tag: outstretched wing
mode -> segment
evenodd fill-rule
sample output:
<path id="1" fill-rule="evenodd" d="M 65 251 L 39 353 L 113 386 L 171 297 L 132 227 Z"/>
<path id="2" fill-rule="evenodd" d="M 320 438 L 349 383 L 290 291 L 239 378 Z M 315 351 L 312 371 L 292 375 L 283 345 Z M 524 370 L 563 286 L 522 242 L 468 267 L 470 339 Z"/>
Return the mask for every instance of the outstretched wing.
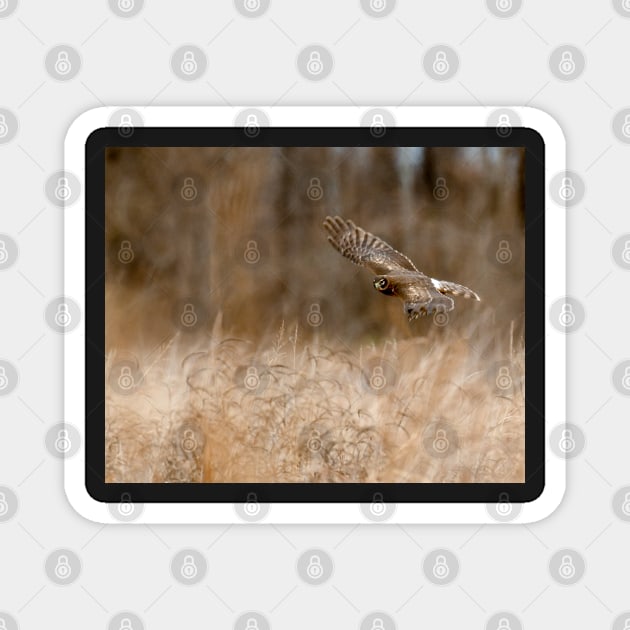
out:
<path id="1" fill-rule="evenodd" d="M 453 282 L 432 279 L 433 284 L 440 293 L 467 298 L 471 298 L 480 301 L 480 297 L 473 291 L 467 287 Z"/>
<path id="2" fill-rule="evenodd" d="M 383 240 L 357 226 L 350 220 L 346 220 L 339 216 L 332 217 L 327 216 L 323 224 L 328 236 L 328 240 L 342 255 L 358 265 L 367 267 L 378 275 L 391 273 L 397 271 L 411 271 L 420 273 L 408 257 L 393 248 Z"/>

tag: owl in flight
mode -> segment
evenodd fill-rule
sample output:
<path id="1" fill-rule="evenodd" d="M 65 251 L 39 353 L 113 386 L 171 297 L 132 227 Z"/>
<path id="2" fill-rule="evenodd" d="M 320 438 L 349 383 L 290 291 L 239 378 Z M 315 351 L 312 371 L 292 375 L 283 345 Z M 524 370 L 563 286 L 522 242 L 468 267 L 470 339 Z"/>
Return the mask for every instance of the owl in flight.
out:
<path id="1" fill-rule="evenodd" d="M 409 258 L 379 238 L 357 226 L 351 221 L 338 216 L 333 217 L 327 216 L 323 224 L 324 228 L 328 234 L 328 242 L 343 255 L 357 265 L 368 267 L 376 275 L 373 280 L 374 288 L 385 295 L 398 297 L 403 300 L 405 313 L 410 321 L 422 316 L 454 310 L 454 302 L 450 295 L 481 300 L 476 293 L 463 285 L 431 278 L 419 271 Z"/>

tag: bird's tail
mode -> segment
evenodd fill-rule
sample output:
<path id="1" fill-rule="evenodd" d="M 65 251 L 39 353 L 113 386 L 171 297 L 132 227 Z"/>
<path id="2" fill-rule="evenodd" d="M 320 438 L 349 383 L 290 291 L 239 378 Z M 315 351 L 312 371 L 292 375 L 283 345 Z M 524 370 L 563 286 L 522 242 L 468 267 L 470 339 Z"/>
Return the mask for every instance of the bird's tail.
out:
<path id="1" fill-rule="evenodd" d="M 434 279 L 433 282 L 435 287 L 440 293 L 445 294 L 467 298 L 471 298 L 479 301 L 480 297 L 473 291 L 467 287 L 453 282 L 443 281 Z"/>

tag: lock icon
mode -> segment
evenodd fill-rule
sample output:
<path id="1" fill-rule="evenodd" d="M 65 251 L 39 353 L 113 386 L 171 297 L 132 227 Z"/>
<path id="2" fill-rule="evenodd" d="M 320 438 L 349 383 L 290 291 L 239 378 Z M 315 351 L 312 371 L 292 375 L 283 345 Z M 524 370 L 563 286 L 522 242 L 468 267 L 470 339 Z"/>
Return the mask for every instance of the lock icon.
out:
<path id="1" fill-rule="evenodd" d="M 180 320 L 183 326 L 190 328 L 196 325 L 198 321 L 198 318 L 194 308 L 194 305 L 190 303 L 186 303 L 180 316 Z"/>
<path id="2" fill-rule="evenodd" d="M 198 573 L 198 569 L 195 563 L 193 556 L 187 554 L 184 558 L 182 566 L 180 571 L 182 576 L 183 577 L 189 580 L 194 579 Z"/>
<path id="3" fill-rule="evenodd" d="M 503 113 L 504 114 L 500 114 L 497 125 L 497 132 L 499 136 L 505 137 L 509 136 L 511 132 L 511 126 L 509 118 L 507 114 Z"/>
<path id="4" fill-rule="evenodd" d="M 5 115 L 1 114 L 0 115 L 0 138 L 3 138 L 7 136 L 9 132 L 9 129 L 7 124 Z"/>
<path id="5" fill-rule="evenodd" d="M 315 554 L 310 557 L 308 565 L 306 569 L 307 574 L 311 579 L 316 580 L 323 576 L 323 568 L 321 562 L 321 558 Z"/>
<path id="6" fill-rule="evenodd" d="M 570 201 L 574 199 L 576 195 L 575 187 L 571 178 L 569 177 L 564 177 L 561 182 L 561 186 L 559 190 L 559 194 L 561 198 L 565 201 Z"/>
<path id="7" fill-rule="evenodd" d="M 0 492 L 0 516 L 3 516 L 7 514 L 9 509 L 8 503 L 6 499 L 6 496 L 4 492 Z"/>
<path id="8" fill-rule="evenodd" d="M 6 374 L 6 370 L 4 366 L 0 366 L 0 390 L 1 390 L 5 389 L 8 385 L 9 383 L 8 378 Z"/>
<path id="9" fill-rule="evenodd" d="M 244 384 L 247 389 L 251 391 L 256 390 L 260 385 L 260 380 L 256 366 L 249 366 L 246 371 L 246 375 L 244 379 Z"/>
<path id="10" fill-rule="evenodd" d="M 559 573 L 562 578 L 566 580 L 569 580 L 574 577 L 576 573 L 576 569 L 572 559 L 570 555 L 563 555 L 561 561 L 559 569 Z"/>
<path id="11" fill-rule="evenodd" d="M 627 492 L 624 497 L 624 500 L 621 507 L 622 512 L 627 516 L 630 516 L 630 492 Z"/>
<path id="12" fill-rule="evenodd" d="M 72 446 L 72 444 L 67 430 L 61 429 L 58 433 L 57 437 L 54 443 L 55 450 L 62 454 L 68 453 Z"/>
<path id="13" fill-rule="evenodd" d="M 321 54 L 317 51 L 312 51 L 309 56 L 307 63 L 307 71 L 312 75 L 319 75 L 323 70 L 323 63 L 321 59 Z"/>
<path id="14" fill-rule="evenodd" d="M 256 136 L 259 132 L 259 127 L 260 127 L 257 115 L 255 113 L 251 113 L 247 115 L 245 126 L 245 133 L 251 137 Z"/>
<path id="15" fill-rule="evenodd" d="M 625 263 L 630 264 L 630 240 L 627 240 L 624 245 L 624 249 L 621 255 L 622 259 Z"/>
<path id="16" fill-rule="evenodd" d="M 496 2 L 496 6 L 498 10 L 505 13 L 511 10 L 513 5 L 512 0 L 497 0 Z"/>
<path id="17" fill-rule="evenodd" d="M 380 390 L 384 388 L 387 384 L 387 380 L 384 374 L 383 367 L 378 365 L 373 367 L 372 373 L 369 382 L 371 387 L 376 390 Z"/>
<path id="18" fill-rule="evenodd" d="M 54 316 L 54 323 L 58 326 L 64 328 L 70 325 L 72 321 L 72 317 L 69 311 L 68 305 L 64 303 L 60 303 Z"/>
<path id="19" fill-rule="evenodd" d="M 498 374 L 496 378 L 495 383 L 498 389 L 504 391 L 508 389 L 512 386 L 512 379 L 509 372 L 509 368 L 506 366 L 500 366 L 499 369 Z"/>
<path id="20" fill-rule="evenodd" d="M 59 51 L 57 58 L 54 65 L 55 72 L 59 75 L 64 76 L 71 72 L 72 66 L 67 51 Z"/>
<path id="21" fill-rule="evenodd" d="M 244 7 L 247 11 L 254 12 L 260 9 L 261 4 L 260 0 L 245 0 Z"/>
<path id="22" fill-rule="evenodd" d="M 622 385 L 626 390 L 630 390 L 630 366 L 625 368 L 623 377 L 622 378 Z"/>
<path id="23" fill-rule="evenodd" d="M 122 390 L 127 391 L 132 389 L 135 385 L 135 380 L 132 374 L 130 366 L 122 366 L 120 372 L 119 376 L 117 380 L 118 385 Z"/>
<path id="24" fill-rule="evenodd" d="M 444 453 L 450 448 L 450 443 L 447 437 L 445 429 L 438 429 L 435 434 L 432 446 L 434 451 L 440 454 Z"/>
<path id="25" fill-rule="evenodd" d="M 370 7 L 372 11 L 379 13 L 383 11 L 386 7 L 386 0 L 370 0 Z"/>
<path id="26" fill-rule="evenodd" d="M 386 506 L 383 500 L 383 495 L 380 493 L 375 493 L 373 499 L 372 503 L 370 505 L 370 511 L 374 516 L 379 517 L 384 515 L 386 510 Z"/>
<path id="27" fill-rule="evenodd" d="M 623 630 L 630 630 L 630 618 L 627 618 L 624 623 L 624 625 Z M 630 5 L 627 10 L 629 10 L 630 12 Z"/>
<path id="28" fill-rule="evenodd" d="M 310 181 L 309 186 L 307 190 L 307 195 L 311 200 L 316 201 L 320 200 L 323 196 L 323 189 L 319 178 L 312 178 Z"/>
<path id="29" fill-rule="evenodd" d="M 559 317 L 559 321 L 561 325 L 565 327 L 569 327 L 574 325 L 576 321 L 576 317 L 571 304 L 566 303 L 562 305 L 561 311 Z"/>
<path id="30" fill-rule="evenodd" d="M 433 321 L 437 326 L 442 327 L 447 325 L 449 321 L 449 317 L 447 313 L 441 310 L 435 312 L 433 317 Z"/>
<path id="31" fill-rule="evenodd" d="M 569 429 L 564 429 L 561 434 L 559 445 L 560 450 L 565 453 L 570 453 L 574 451 L 576 447 L 576 443 L 573 436 L 573 432 Z"/>
<path id="32" fill-rule="evenodd" d="M 257 500 L 256 494 L 252 493 L 248 493 L 246 502 L 244 506 L 244 510 L 247 515 L 253 517 L 258 515 L 261 511 L 261 507 Z"/>
<path id="33" fill-rule="evenodd" d="M 317 430 L 313 430 L 311 436 L 308 441 L 307 445 L 310 451 L 315 452 L 320 451 L 322 444 L 320 436 L 320 432 Z"/>
<path id="34" fill-rule="evenodd" d="M 446 579 L 450 573 L 450 569 L 446 561 L 446 557 L 440 554 L 436 556 L 435 562 L 432 571 L 433 574 L 437 579 L 442 580 Z"/>
<path id="35" fill-rule="evenodd" d="M 622 3 L 622 7 L 624 11 L 629 12 L 630 12 L 630 0 L 623 0 Z"/>
<path id="36" fill-rule="evenodd" d="M 121 501 L 118 506 L 118 511 L 123 517 L 127 517 L 133 514 L 135 507 L 131 501 L 131 497 L 129 493 L 123 493 L 121 496 Z"/>
<path id="37" fill-rule="evenodd" d="M 259 630 L 259 628 L 258 621 L 254 618 L 248 618 L 246 622 L 246 629 L 244 630 Z"/>
<path id="38" fill-rule="evenodd" d="M 310 326 L 315 327 L 319 327 L 323 322 L 323 315 L 321 314 L 320 305 L 317 303 L 313 303 L 310 308 L 309 312 L 307 316 L 307 320 Z"/>
<path id="39" fill-rule="evenodd" d="M 250 240 L 247 244 L 244 254 L 244 258 L 247 263 L 251 264 L 255 264 L 260 261 L 261 256 L 256 241 Z"/>
<path id="40" fill-rule="evenodd" d="M 68 177 L 60 177 L 58 180 L 57 185 L 54 191 L 54 195 L 56 199 L 63 202 L 68 200 L 71 196 L 72 192 L 70 187 Z"/>
<path id="41" fill-rule="evenodd" d="M 498 246 L 495 257 L 497 261 L 501 264 L 507 264 L 512 261 L 513 255 L 507 240 L 500 240 Z"/>
<path id="42" fill-rule="evenodd" d="M 118 8 L 123 12 L 128 12 L 133 10 L 135 4 L 135 0 L 118 0 Z"/>
<path id="43" fill-rule="evenodd" d="M 446 185 L 446 181 L 444 177 L 437 177 L 436 180 L 435 186 L 433 190 L 433 195 L 438 201 L 442 201 L 446 199 L 449 195 L 449 191 Z"/>
<path id="44" fill-rule="evenodd" d="M 379 137 L 384 135 L 386 130 L 384 119 L 382 114 L 376 112 L 373 116 L 372 121 L 370 127 L 372 135 Z"/>
<path id="45" fill-rule="evenodd" d="M 187 177 L 184 179 L 184 183 L 181 190 L 181 194 L 182 198 L 188 201 L 194 200 L 197 196 L 198 192 L 192 177 Z"/>
<path id="46" fill-rule="evenodd" d="M 0 239 L 0 265 L 5 263 L 8 259 L 9 255 L 7 250 L 5 241 L 2 239 Z"/>
<path id="47" fill-rule="evenodd" d="M 622 135 L 626 137 L 626 138 L 630 138 L 630 114 L 626 114 L 628 115 L 625 115 L 621 130 L 622 131 Z M 1 135 L 1 123 L 0 125 L 0 137 Z M 0 123 L 2 122 L 0 119 Z"/>
<path id="48" fill-rule="evenodd" d="M 509 497 L 507 493 L 503 492 L 504 493 L 500 493 L 496 508 L 497 513 L 501 516 L 506 517 L 511 514 L 513 509 L 512 505 L 509 500 Z"/>
<path id="49" fill-rule="evenodd" d="M 63 580 L 67 579 L 71 576 L 72 570 L 71 565 L 70 567 L 68 556 L 64 554 L 60 554 L 58 558 L 54 569 L 54 573 L 58 578 Z"/>
<path id="50" fill-rule="evenodd" d="M 60 554 L 58 558 L 55 566 L 54 571 L 55 576 L 62 580 L 66 580 L 71 576 L 72 570 L 70 566 L 68 556 L 64 554 Z"/>
<path id="51" fill-rule="evenodd" d="M 128 618 L 124 618 L 120 620 L 122 621 L 121 622 L 118 630 L 133 630 L 132 621 Z"/>
<path id="52" fill-rule="evenodd" d="M 198 70 L 198 65 L 193 51 L 185 51 L 181 65 L 181 71 L 185 74 L 189 76 L 194 74 Z"/>
<path id="53" fill-rule="evenodd" d="M 120 118 L 119 129 L 118 128 L 119 134 L 125 137 L 131 136 L 133 132 L 133 124 L 131 119 L 131 115 L 127 113 L 123 113 Z"/>
<path id="54" fill-rule="evenodd" d="M 130 241 L 124 239 L 121 243 L 120 248 L 118 253 L 118 257 L 119 261 L 123 264 L 127 264 L 133 261 L 134 257 L 135 257 Z"/>
<path id="55" fill-rule="evenodd" d="M 560 72 L 566 76 L 570 75 L 575 72 L 576 66 L 572 53 L 569 51 L 564 51 L 561 56 L 559 67 Z"/>
<path id="56" fill-rule="evenodd" d="M 436 75 L 442 76 L 446 74 L 450 70 L 450 65 L 446 57 L 446 53 L 443 51 L 437 51 L 432 65 L 433 71 Z"/>
<path id="57" fill-rule="evenodd" d="M 187 452 L 191 452 L 196 450 L 197 446 L 197 442 L 193 432 L 190 428 L 184 431 L 184 436 L 182 442 L 182 449 Z"/>
<path id="58" fill-rule="evenodd" d="M 385 630 L 384 626 L 384 622 L 382 618 L 378 617 L 374 619 L 372 623 L 371 630 Z"/>
<path id="59" fill-rule="evenodd" d="M 511 625 L 508 619 L 504 617 L 503 617 L 498 620 L 497 626 L 497 630 L 512 630 Z"/>

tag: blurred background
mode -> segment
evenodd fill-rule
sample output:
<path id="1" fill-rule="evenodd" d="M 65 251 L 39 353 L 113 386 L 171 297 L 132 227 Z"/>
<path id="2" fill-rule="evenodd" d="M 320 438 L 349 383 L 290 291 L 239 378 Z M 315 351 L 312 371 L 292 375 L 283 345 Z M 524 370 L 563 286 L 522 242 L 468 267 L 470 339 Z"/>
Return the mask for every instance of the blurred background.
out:
<path id="1" fill-rule="evenodd" d="M 156 343 L 178 330 L 208 335 L 219 312 L 225 334 L 256 340 L 277 331 L 284 320 L 288 326 L 298 324 L 301 336 L 328 334 L 349 344 L 376 341 L 388 335 L 403 337 L 445 334 L 429 317 L 408 324 L 400 300 L 380 296 L 372 287 L 372 273 L 351 264 L 328 244 L 321 224 L 326 215 L 340 214 L 407 254 L 424 274 L 468 285 L 482 297 L 481 304 L 458 298 L 447 328 L 469 327 L 482 312 L 490 318 L 491 334 L 499 328 L 521 329 L 524 310 L 524 153 L 520 148 L 393 148 L 371 147 L 311 148 L 251 148 L 141 147 L 106 150 L 106 342 L 108 349 Z"/>

